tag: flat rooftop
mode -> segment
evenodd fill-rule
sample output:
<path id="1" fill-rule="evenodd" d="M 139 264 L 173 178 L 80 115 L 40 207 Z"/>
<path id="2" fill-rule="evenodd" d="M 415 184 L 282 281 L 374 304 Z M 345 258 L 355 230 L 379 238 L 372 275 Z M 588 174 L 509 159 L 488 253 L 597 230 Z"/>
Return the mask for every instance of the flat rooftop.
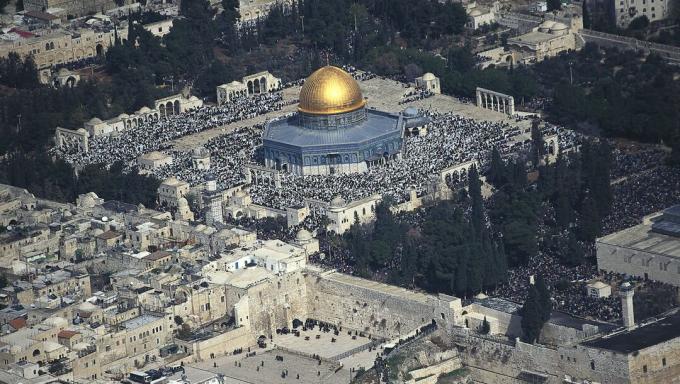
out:
<path id="1" fill-rule="evenodd" d="M 651 231 L 651 225 L 643 224 L 634 226 L 598 239 L 597 243 L 607 244 L 624 248 L 662 255 L 675 258 L 680 258 L 680 238 Z"/>
<path id="2" fill-rule="evenodd" d="M 601 337 L 582 343 L 585 346 L 618 352 L 627 354 L 660 344 L 680 337 L 680 312 L 676 310 L 674 313 L 667 316 L 654 322 L 643 325 L 631 330 Z"/>
<path id="3" fill-rule="evenodd" d="M 550 41 L 558 36 L 548 33 L 540 32 L 530 32 L 523 35 L 507 39 L 509 44 L 515 43 L 520 44 L 535 44 L 543 42 Z"/>
<path id="4" fill-rule="evenodd" d="M 244 289 L 253 284 L 264 280 L 274 275 L 263 267 L 256 266 L 254 267 L 243 268 L 233 271 L 221 271 L 207 272 L 210 282 L 217 284 L 224 284 Z"/>
<path id="5" fill-rule="evenodd" d="M 140 327 L 158 320 L 162 319 L 162 317 L 149 314 L 145 314 L 121 323 L 125 328 L 129 330 L 133 330 Z"/>

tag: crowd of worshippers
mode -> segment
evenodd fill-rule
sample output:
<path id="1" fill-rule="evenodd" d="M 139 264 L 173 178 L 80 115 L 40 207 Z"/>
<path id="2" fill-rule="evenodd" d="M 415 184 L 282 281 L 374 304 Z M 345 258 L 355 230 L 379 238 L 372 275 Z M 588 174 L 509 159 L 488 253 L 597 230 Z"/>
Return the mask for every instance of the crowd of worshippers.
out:
<path id="1" fill-rule="evenodd" d="M 485 165 L 494 146 L 506 157 L 528 149 L 531 141 L 519 136 L 528 131 L 505 122 L 478 121 L 450 113 L 425 112 L 431 119 L 427 135 L 406 137 L 401 158 L 370 168 L 365 173 L 346 175 L 318 176 L 302 176 L 285 173 L 281 175 L 281 187 L 262 183 L 253 185 L 250 190 L 254 203 L 281 209 L 302 204 L 305 199 L 316 199 L 328 202 L 338 194 L 348 202 L 378 193 L 389 196 L 399 203 L 405 201 L 412 187 L 420 197 L 426 193 L 431 181 L 445 168 L 475 159 Z M 128 170 L 136 167 L 139 155 L 156 150 L 167 150 L 173 156 L 173 163 L 152 171 L 161 179 L 173 176 L 195 185 L 202 183 L 208 175 L 215 177 L 220 189 L 232 187 L 244 182 L 244 166 L 249 163 L 262 165 L 261 146 L 262 125 L 243 127 L 211 139 L 204 145 L 211 155 L 211 170 L 194 170 L 191 163 L 191 151 L 172 150 L 167 143 L 171 140 L 280 109 L 290 102 L 283 102 L 281 92 L 241 98 L 221 106 L 209 106 L 157 121 L 147 122 L 114 136 L 98 137 L 91 139 L 88 152 L 84 153 L 74 148 L 54 148 L 56 154 L 75 166 L 101 163 L 110 164 L 122 160 Z M 577 134 L 559 127 L 545 125 L 543 129 L 545 134 L 558 134 L 561 148 L 571 147 L 577 140 Z M 345 68 L 361 80 L 375 76 L 349 67 Z M 463 179 L 447 178 L 447 184 L 454 186 Z"/>
<path id="2" fill-rule="evenodd" d="M 281 187 L 263 183 L 252 185 L 250 191 L 254 203 L 281 209 L 292 206 L 303 204 L 305 199 L 316 199 L 327 202 L 338 195 L 349 201 L 360 199 L 376 193 L 386 194 L 398 202 L 405 201 L 411 186 L 420 197 L 426 192 L 431 179 L 445 168 L 472 160 L 479 160 L 485 165 L 494 146 L 506 157 L 510 157 L 515 153 L 528 149 L 530 142 L 517 138 L 527 131 L 503 122 L 492 122 L 472 120 L 452 113 L 427 113 L 432 120 L 425 136 L 406 137 L 401 159 L 396 159 L 382 165 L 370 167 L 366 173 L 343 175 L 312 175 L 304 176 L 281 173 Z M 191 151 L 172 151 L 173 163 L 155 170 L 155 174 L 162 179 L 173 176 L 195 185 L 202 183 L 208 175 L 214 176 L 220 189 L 232 187 L 244 182 L 244 166 L 248 164 L 261 164 L 260 150 L 261 146 L 262 124 L 240 128 L 209 140 L 204 146 L 211 154 L 211 170 L 194 170 L 191 164 Z M 544 129 L 546 135 L 557 134 L 560 139 L 560 148 L 573 146 L 578 137 L 573 132 L 547 125 Z M 463 178 L 448 178 L 447 183 L 452 186 L 464 181 Z M 144 153 L 148 150 L 141 150 L 126 158 L 131 164 L 140 153 Z"/>
<path id="3" fill-rule="evenodd" d="M 115 135 L 90 138 L 88 152 L 83 152 L 73 147 L 56 147 L 52 149 L 55 154 L 74 166 L 83 166 L 91 164 L 111 164 L 117 161 L 123 161 L 128 169 L 135 167 L 137 157 L 148 152 L 164 149 L 168 141 L 235 122 L 255 117 L 270 112 L 280 110 L 285 104 L 282 99 L 282 93 L 276 92 L 247 97 L 239 98 L 228 104 L 217 106 L 206 106 L 197 110 L 174 115 L 155 121 L 149 121 Z"/>
<path id="4" fill-rule="evenodd" d="M 400 105 L 404 104 L 413 103 L 411 102 L 422 100 L 434 96 L 434 94 L 432 91 L 421 89 L 414 89 L 403 96 L 402 100 L 398 101 Z"/>

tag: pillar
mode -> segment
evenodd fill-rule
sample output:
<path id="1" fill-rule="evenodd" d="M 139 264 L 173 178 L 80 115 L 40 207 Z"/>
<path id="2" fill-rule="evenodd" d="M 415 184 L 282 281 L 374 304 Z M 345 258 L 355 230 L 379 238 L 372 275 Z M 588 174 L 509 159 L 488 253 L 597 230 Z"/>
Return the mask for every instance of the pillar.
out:
<path id="1" fill-rule="evenodd" d="M 633 300 L 634 292 L 634 287 L 630 283 L 626 282 L 621 285 L 619 292 L 621 298 L 622 304 L 622 312 L 623 324 L 627 329 L 631 329 L 635 326 L 634 315 Z"/>
<path id="2" fill-rule="evenodd" d="M 478 107 L 482 107 L 482 100 L 481 93 L 479 89 L 476 90 L 476 95 L 477 105 Z"/>
<path id="3" fill-rule="evenodd" d="M 515 114 L 514 97 L 511 96 L 509 99 L 509 113 L 510 115 L 514 115 Z"/>

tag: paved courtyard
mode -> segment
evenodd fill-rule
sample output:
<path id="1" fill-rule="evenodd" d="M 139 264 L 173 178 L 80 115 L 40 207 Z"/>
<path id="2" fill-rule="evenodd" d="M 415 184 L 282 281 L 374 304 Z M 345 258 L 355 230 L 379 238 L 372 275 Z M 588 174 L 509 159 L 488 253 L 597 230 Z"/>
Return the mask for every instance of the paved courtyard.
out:
<path id="1" fill-rule="evenodd" d="M 340 364 L 323 361 L 319 364 L 317 360 L 308 357 L 279 350 L 270 350 L 263 352 L 258 351 L 256 356 L 248 357 L 243 354 L 221 357 L 192 365 L 194 367 L 221 374 L 225 376 L 225 384 L 257 384 L 264 383 L 271 384 L 284 383 L 317 384 L 340 384 L 349 383 L 351 374 L 348 369 L 340 368 Z M 277 361 L 276 356 L 281 356 L 284 361 Z M 283 377 L 283 372 L 287 372 L 287 376 Z"/>
<path id="2" fill-rule="evenodd" d="M 299 338 L 292 333 L 285 335 L 274 335 L 273 341 L 274 345 L 282 347 L 286 349 L 302 352 L 308 354 L 314 354 L 328 359 L 332 359 L 346 352 L 371 343 L 370 338 L 358 336 L 354 339 L 344 330 L 337 336 L 332 332 L 323 332 L 315 328 L 314 330 L 300 331 Z M 330 341 L 334 338 L 335 342 Z"/>

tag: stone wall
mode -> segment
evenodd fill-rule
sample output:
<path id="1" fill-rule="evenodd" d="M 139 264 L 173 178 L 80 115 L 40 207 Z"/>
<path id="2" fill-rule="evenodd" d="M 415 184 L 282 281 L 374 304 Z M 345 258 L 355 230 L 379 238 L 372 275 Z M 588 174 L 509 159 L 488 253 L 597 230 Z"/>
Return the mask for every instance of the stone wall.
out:
<path id="1" fill-rule="evenodd" d="M 377 336 L 390 339 L 406 333 L 434 320 L 441 326 L 446 327 L 454 323 L 460 314 L 460 299 L 444 295 L 437 297 L 418 293 L 395 287 L 332 272 L 327 274 L 308 274 L 307 279 L 307 290 L 309 294 L 309 317 L 324 321 Z"/>
<path id="2" fill-rule="evenodd" d="M 256 285 L 248 289 L 249 305 L 248 313 L 251 331 L 255 334 L 268 336 L 274 334 L 277 328 L 291 327 L 294 319 L 305 320 L 308 316 L 307 287 L 303 273 L 299 271 L 276 276 L 264 283 Z"/>
<path id="3" fill-rule="evenodd" d="M 520 378 L 523 371 L 531 371 L 548 376 L 548 383 L 559 383 L 561 377 L 558 365 L 559 361 L 557 350 L 538 345 L 525 344 L 519 341 L 514 342 L 506 341 L 500 338 L 477 335 L 470 331 L 462 328 L 457 328 L 453 330 L 454 340 L 459 347 L 459 352 L 464 366 L 470 368 L 471 375 L 474 380 L 487 383 L 525 383 L 526 381 Z"/>
<path id="4" fill-rule="evenodd" d="M 246 349 L 256 344 L 256 337 L 252 334 L 244 327 L 240 327 L 218 335 L 209 339 L 191 343 L 193 361 L 201 361 L 232 353 L 236 349 L 241 348 Z"/>

